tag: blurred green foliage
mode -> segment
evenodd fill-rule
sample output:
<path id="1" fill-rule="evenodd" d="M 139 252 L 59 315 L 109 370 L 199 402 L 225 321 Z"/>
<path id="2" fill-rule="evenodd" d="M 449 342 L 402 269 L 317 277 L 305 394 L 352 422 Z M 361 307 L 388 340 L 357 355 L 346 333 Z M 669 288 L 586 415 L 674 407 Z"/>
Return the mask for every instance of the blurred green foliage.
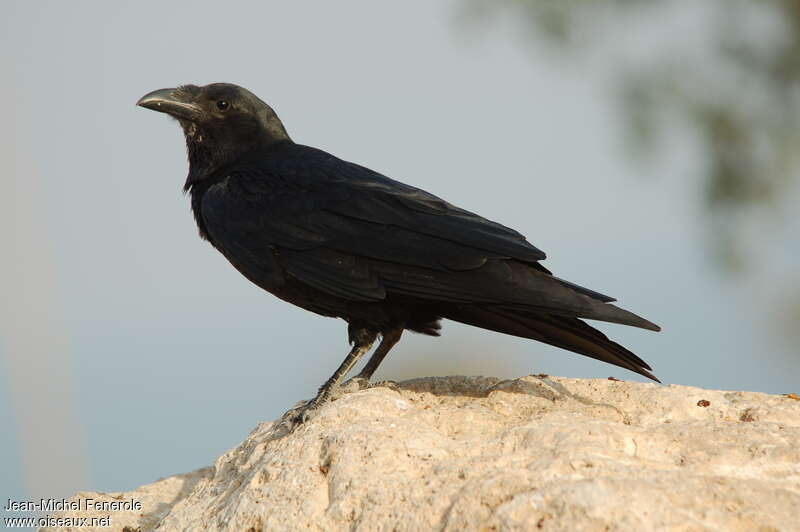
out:
<path id="1" fill-rule="evenodd" d="M 683 134 L 690 134 L 707 156 L 705 166 L 697 177 L 698 189 L 704 200 L 710 248 L 728 271 L 746 271 L 752 248 L 747 235 L 757 234 L 759 239 L 768 239 L 762 227 L 755 229 L 751 226 L 791 206 L 788 193 L 799 172 L 800 117 L 800 0 L 676 0 L 659 2 L 644 0 L 465 0 L 463 13 L 472 25 L 483 25 L 503 14 L 519 22 L 525 33 L 539 38 L 558 52 L 587 55 L 602 53 L 600 60 L 610 72 L 628 127 L 628 134 L 639 155 L 646 156 L 662 147 L 658 137 L 665 127 L 677 127 Z"/>

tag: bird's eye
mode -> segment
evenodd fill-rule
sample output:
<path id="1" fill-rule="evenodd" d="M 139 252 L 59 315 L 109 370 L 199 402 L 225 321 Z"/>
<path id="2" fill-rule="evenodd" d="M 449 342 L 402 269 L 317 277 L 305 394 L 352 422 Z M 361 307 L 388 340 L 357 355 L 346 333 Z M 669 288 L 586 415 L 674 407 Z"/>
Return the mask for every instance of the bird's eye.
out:
<path id="1" fill-rule="evenodd" d="M 227 111 L 230 106 L 229 102 L 225 100 L 218 100 L 216 103 L 217 108 L 222 111 Z"/>

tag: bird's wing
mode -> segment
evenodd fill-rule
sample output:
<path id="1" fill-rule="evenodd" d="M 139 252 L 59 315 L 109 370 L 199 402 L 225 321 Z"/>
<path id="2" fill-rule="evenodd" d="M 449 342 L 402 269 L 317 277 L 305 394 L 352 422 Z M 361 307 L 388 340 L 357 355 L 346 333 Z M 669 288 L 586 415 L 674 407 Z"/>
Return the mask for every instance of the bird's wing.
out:
<path id="1" fill-rule="evenodd" d="M 362 167 L 330 157 L 283 161 L 280 166 L 240 168 L 206 191 L 202 203 L 202 215 L 212 239 L 224 248 L 224 252 L 245 268 L 258 268 L 265 260 L 276 261 L 288 276 L 333 295 L 356 301 L 380 301 L 391 292 L 439 302 L 493 304 L 589 317 L 598 312 L 596 306 L 612 299 L 558 280 L 536 262 L 546 257 L 518 232 L 452 205 L 427 192 L 399 183 Z"/>

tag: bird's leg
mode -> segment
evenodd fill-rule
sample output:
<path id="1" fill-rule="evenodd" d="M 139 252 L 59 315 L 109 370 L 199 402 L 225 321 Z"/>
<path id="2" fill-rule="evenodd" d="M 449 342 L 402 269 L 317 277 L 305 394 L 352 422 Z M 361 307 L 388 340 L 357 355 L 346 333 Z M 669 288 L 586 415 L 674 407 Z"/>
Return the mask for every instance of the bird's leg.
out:
<path id="1" fill-rule="evenodd" d="M 356 328 L 351 325 L 348 329 L 350 341 L 353 345 L 348 355 L 331 377 L 320 387 L 316 396 L 298 409 L 294 409 L 284 415 L 284 419 L 288 420 L 293 427 L 307 421 L 315 410 L 329 400 L 332 392 L 342 381 L 347 374 L 371 347 L 378 333 L 365 328 Z"/>
<path id="2" fill-rule="evenodd" d="M 335 388 L 340 385 L 344 378 L 363 356 L 371 348 L 372 342 L 360 345 L 356 343 L 343 362 L 330 378 L 319 388 L 318 393 L 314 399 L 310 402 L 309 406 L 313 408 L 325 403 L 330 397 Z"/>
<path id="3" fill-rule="evenodd" d="M 385 332 L 384 331 L 382 340 L 378 347 L 360 373 L 354 379 L 363 380 L 369 383 L 369 380 L 388 353 L 399 341 L 403 332 L 403 327 L 398 327 Z"/>

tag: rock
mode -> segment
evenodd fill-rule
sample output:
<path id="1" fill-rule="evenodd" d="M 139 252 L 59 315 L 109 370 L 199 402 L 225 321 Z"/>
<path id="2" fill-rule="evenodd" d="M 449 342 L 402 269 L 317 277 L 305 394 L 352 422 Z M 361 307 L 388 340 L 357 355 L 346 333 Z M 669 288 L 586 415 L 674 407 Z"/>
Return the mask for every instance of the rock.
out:
<path id="1" fill-rule="evenodd" d="M 59 516 L 110 515 L 114 530 L 234 530 L 238 531 L 451 530 L 763 530 L 800 530 L 800 402 L 792 397 L 607 380 L 577 380 L 539 375 L 509 381 L 480 377 L 425 378 L 349 393 L 323 408 L 313 420 L 287 436 L 272 422 L 259 425 L 242 444 L 220 457 L 212 467 L 159 481 L 124 494 L 81 493 L 73 499 L 141 501 L 142 511 L 64 512 Z"/>

